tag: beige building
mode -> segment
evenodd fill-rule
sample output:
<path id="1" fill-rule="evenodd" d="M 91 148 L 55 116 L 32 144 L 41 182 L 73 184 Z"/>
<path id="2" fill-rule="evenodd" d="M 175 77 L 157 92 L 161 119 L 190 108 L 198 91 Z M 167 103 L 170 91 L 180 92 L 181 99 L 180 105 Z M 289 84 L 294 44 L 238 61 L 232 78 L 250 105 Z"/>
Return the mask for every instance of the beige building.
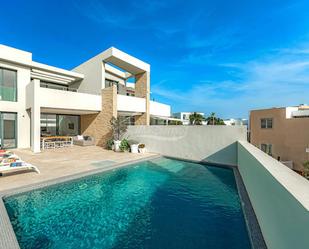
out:
<path id="1" fill-rule="evenodd" d="M 309 160 L 309 106 L 303 105 L 295 107 L 288 107 L 254 110 L 250 112 L 250 129 L 251 135 L 250 139 L 252 144 L 258 147 L 265 152 L 277 159 L 279 159 L 284 162 L 287 166 L 291 167 L 295 170 L 302 171 L 303 167 L 302 165 L 304 161 Z"/>

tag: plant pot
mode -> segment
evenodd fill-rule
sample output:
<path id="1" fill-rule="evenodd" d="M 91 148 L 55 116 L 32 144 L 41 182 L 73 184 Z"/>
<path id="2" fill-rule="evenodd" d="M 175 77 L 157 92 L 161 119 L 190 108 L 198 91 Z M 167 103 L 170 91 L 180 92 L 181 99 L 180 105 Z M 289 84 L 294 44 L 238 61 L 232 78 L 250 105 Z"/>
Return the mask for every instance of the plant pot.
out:
<path id="1" fill-rule="evenodd" d="M 139 149 L 139 153 L 145 153 L 146 152 L 146 148 L 139 148 L 138 151 Z"/>
<path id="2" fill-rule="evenodd" d="M 121 151 L 120 148 L 121 141 L 119 140 L 114 140 L 114 151 L 116 152 L 120 152 Z"/>
<path id="3" fill-rule="evenodd" d="M 138 144 L 133 144 L 129 147 L 131 148 L 131 153 L 138 153 L 139 152 L 138 148 Z"/>

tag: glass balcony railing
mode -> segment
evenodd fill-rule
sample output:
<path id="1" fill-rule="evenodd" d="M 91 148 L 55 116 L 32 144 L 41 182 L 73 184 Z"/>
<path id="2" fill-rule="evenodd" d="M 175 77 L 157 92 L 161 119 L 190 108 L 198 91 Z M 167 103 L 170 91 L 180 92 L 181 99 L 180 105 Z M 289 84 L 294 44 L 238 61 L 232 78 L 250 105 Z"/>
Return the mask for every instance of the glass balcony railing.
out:
<path id="1" fill-rule="evenodd" d="M 13 87 L 0 86 L 0 101 L 11 101 L 16 102 L 17 100 L 17 89 Z"/>
<path id="2" fill-rule="evenodd" d="M 45 88 L 53 89 L 56 90 L 69 91 L 73 92 L 77 92 L 77 89 L 75 88 L 71 88 L 67 86 L 65 86 L 54 84 L 42 82 L 40 83 L 40 87 Z"/>

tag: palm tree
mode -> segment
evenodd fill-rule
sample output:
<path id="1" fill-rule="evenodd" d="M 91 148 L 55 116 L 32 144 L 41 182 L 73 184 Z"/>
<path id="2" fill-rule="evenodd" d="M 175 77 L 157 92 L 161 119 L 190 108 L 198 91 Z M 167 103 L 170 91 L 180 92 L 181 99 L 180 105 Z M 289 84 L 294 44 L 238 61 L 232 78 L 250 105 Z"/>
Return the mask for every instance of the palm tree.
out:
<path id="1" fill-rule="evenodd" d="M 222 121 L 224 120 L 215 116 L 217 115 L 213 112 L 212 112 L 209 117 L 206 118 L 207 124 L 208 125 L 225 125 L 224 121 Z"/>
<path id="2" fill-rule="evenodd" d="M 205 119 L 204 116 L 198 113 L 194 112 L 193 114 L 190 114 L 189 118 L 191 126 L 192 125 L 202 125 L 202 122 L 206 120 Z"/>

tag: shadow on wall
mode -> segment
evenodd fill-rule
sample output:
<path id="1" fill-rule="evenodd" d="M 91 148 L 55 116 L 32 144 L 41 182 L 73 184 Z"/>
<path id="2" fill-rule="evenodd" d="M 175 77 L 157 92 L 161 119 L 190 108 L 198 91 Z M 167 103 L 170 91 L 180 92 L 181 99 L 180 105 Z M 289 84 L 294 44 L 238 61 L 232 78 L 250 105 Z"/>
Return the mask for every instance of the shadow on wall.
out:
<path id="1" fill-rule="evenodd" d="M 193 126 L 130 126 L 125 137 L 145 144 L 148 151 L 167 156 L 191 160 L 208 162 L 220 164 L 237 165 L 237 140 L 246 140 L 246 127 L 237 127 Z"/>
<path id="2" fill-rule="evenodd" d="M 201 160 L 204 162 L 216 163 L 221 164 L 227 164 L 232 166 L 236 166 L 237 164 L 237 142 L 235 142 L 219 150 L 203 159 Z"/>

